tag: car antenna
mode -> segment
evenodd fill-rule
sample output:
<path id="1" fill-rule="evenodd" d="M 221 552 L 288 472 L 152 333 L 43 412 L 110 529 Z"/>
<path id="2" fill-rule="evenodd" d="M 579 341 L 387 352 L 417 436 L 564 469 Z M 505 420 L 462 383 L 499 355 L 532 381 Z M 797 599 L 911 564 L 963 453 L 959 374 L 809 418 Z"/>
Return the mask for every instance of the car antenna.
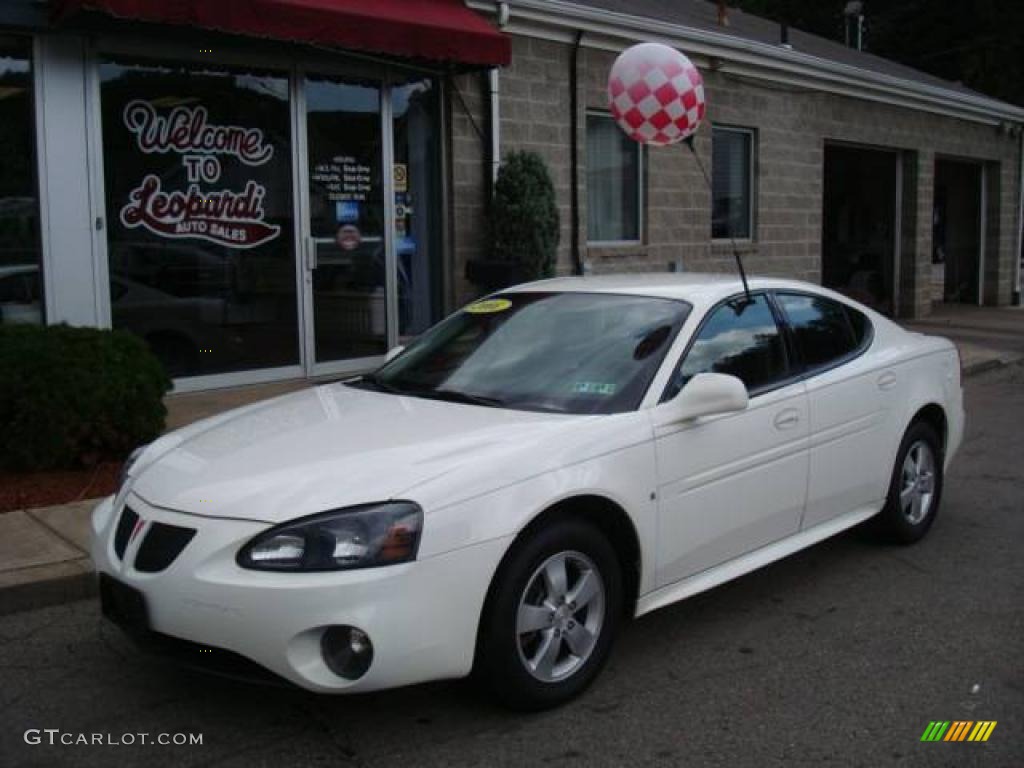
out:
<path id="1" fill-rule="evenodd" d="M 744 305 L 753 303 L 753 299 L 751 295 L 746 275 L 741 256 L 735 238 L 730 231 L 729 237 L 736 264 L 742 283 L 745 295 L 745 300 Z M 696 150 L 694 140 L 695 134 L 691 134 L 683 140 L 690 150 L 703 176 L 709 191 L 713 194 L 713 186 L 709 175 L 699 155 Z"/>

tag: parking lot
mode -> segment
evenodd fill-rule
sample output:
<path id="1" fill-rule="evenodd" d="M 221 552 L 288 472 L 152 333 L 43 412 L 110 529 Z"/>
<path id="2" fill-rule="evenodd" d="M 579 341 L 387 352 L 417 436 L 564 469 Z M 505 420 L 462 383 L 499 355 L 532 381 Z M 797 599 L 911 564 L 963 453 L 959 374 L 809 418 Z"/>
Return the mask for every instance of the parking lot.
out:
<path id="1" fill-rule="evenodd" d="M 141 657 L 117 630 L 103 621 L 93 600 L 0 618 L 0 765 L 161 766 L 406 765 L 410 766 L 497 765 L 947 765 L 1020 766 L 1024 760 L 1024 366 L 1012 366 L 968 380 L 968 436 L 948 478 L 942 511 L 929 537 L 911 549 L 882 546 L 855 530 L 718 589 L 636 621 L 625 630 L 607 671 L 581 700 L 561 709 L 532 716 L 495 709 L 463 681 L 347 698 L 326 698 L 287 689 L 260 688 L 179 671 Z M 54 745 L 25 743 L 29 729 L 52 729 L 125 742 L 124 734 L 202 734 L 202 745 Z M 998 723 L 987 743 L 920 743 L 922 733 L 933 720 L 994 720 Z"/>

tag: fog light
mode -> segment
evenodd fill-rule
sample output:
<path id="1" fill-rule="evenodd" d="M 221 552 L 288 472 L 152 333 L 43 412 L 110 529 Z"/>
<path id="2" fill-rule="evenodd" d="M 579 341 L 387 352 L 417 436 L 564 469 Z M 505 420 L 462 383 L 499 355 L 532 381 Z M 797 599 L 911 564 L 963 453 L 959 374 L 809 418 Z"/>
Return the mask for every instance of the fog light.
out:
<path id="1" fill-rule="evenodd" d="M 360 629 L 348 626 L 333 626 L 326 629 L 321 639 L 321 650 L 325 663 L 336 675 L 349 680 L 357 680 L 365 674 L 371 665 L 373 657 L 373 647 L 367 634 Z"/>

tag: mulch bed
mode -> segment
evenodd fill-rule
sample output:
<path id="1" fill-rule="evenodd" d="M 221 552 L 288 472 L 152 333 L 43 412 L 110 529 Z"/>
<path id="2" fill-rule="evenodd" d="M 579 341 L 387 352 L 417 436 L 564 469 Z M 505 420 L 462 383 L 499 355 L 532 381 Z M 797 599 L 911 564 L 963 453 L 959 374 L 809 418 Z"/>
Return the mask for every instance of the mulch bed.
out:
<path id="1" fill-rule="evenodd" d="M 109 495 L 115 493 L 122 463 L 118 462 L 103 462 L 90 469 L 20 473 L 0 472 L 0 513 L 20 509 L 50 506 Z"/>

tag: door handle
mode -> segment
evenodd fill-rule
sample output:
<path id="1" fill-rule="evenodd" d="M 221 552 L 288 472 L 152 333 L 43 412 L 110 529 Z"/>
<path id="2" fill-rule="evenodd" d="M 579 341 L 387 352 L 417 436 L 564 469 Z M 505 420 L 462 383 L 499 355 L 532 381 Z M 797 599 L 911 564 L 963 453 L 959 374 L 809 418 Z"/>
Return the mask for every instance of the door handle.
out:
<path id="1" fill-rule="evenodd" d="M 879 389 L 884 390 L 890 389 L 897 384 L 897 377 L 895 373 L 891 371 L 887 371 L 878 378 L 877 383 Z"/>
<path id="2" fill-rule="evenodd" d="M 306 238 L 306 254 L 305 252 L 306 269 L 311 272 L 317 268 L 317 245 L 316 240 L 312 237 Z"/>
<path id="3" fill-rule="evenodd" d="M 800 420 L 799 412 L 795 409 L 787 409 L 778 413 L 774 418 L 773 423 L 776 429 L 781 430 L 785 430 L 790 429 L 798 425 Z"/>

